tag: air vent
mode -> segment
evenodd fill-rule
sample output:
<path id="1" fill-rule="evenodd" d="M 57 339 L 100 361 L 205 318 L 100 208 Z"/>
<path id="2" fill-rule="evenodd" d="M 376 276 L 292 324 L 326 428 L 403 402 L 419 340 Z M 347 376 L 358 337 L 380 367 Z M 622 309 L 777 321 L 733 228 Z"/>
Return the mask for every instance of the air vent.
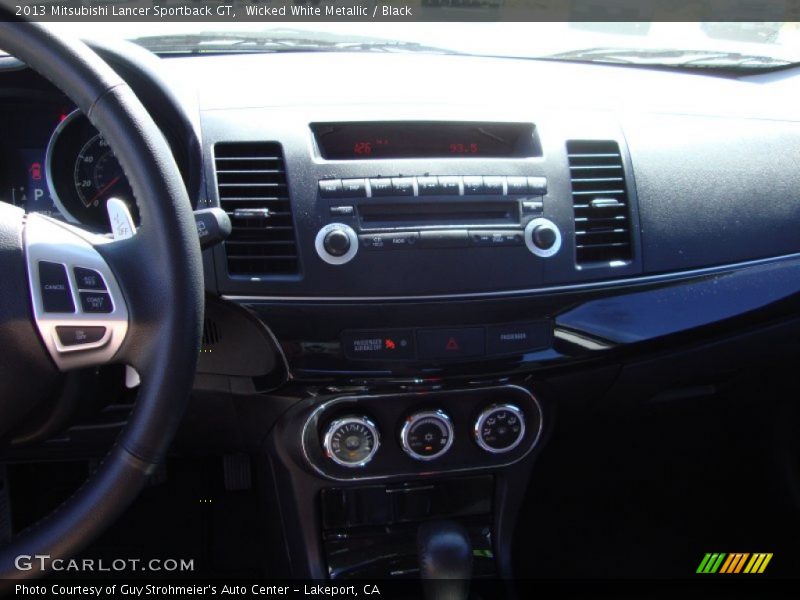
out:
<path id="1" fill-rule="evenodd" d="M 292 274 L 298 273 L 298 257 L 282 149 L 279 144 L 270 142 L 252 143 L 219 143 L 215 145 L 215 163 L 219 195 L 221 206 L 231 218 L 233 230 L 225 244 L 229 274 L 256 277 Z"/>
<path id="2" fill-rule="evenodd" d="M 621 264 L 631 259 L 630 214 L 622 159 L 618 144 L 613 141 L 568 141 L 567 144 L 575 219 L 576 259 L 578 265 L 584 265 L 600 263 L 613 266 Z"/>

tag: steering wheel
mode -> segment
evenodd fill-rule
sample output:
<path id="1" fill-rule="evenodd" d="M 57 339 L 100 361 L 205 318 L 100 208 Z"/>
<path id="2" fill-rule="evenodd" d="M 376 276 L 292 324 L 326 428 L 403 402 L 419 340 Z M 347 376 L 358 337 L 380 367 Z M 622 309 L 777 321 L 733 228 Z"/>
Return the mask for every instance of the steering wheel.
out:
<path id="1" fill-rule="evenodd" d="M 0 47 L 51 81 L 71 99 L 99 131 L 117 157 L 131 185 L 140 211 L 141 225 L 131 238 L 111 239 L 0 202 L 0 433 L 8 431 L 21 421 L 34 405 L 56 389 L 65 370 L 114 362 L 131 365 L 142 378 L 135 409 L 110 452 L 81 488 L 52 514 L 12 539 L 0 552 L 0 579 L 32 578 L 41 573 L 36 560 L 30 570 L 17 570 L 14 560 L 20 555 L 48 554 L 53 558 L 69 558 L 114 522 L 137 495 L 158 463 L 163 459 L 189 397 L 199 351 L 203 311 L 203 278 L 200 248 L 190 202 L 170 148 L 150 115 L 126 83 L 84 43 L 56 35 L 44 25 L 16 21 L 3 7 L 0 13 Z"/>

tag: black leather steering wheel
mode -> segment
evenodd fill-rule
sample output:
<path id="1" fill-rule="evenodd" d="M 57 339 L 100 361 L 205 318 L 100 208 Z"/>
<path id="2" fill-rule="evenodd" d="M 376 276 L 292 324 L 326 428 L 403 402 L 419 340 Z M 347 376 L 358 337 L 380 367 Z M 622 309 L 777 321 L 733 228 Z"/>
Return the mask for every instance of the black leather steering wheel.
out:
<path id="1" fill-rule="evenodd" d="M 116 520 L 142 488 L 151 472 L 164 456 L 185 408 L 195 371 L 200 342 L 203 311 L 203 273 L 196 227 L 187 193 L 167 142 L 140 101 L 124 81 L 81 41 L 63 39 L 41 24 L 16 22 L 0 8 L 0 47 L 40 73 L 71 98 L 109 143 L 131 184 L 140 212 L 141 225 L 129 239 L 111 240 L 41 216 L 27 214 L 8 204 L 0 203 L 0 428 L 7 431 L 58 384 L 60 371 L 110 362 L 129 364 L 139 372 L 142 381 L 133 413 L 113 448 L 83 486 L 56 511 L 0 548 L 0 579 L 32 578 L 40 574 L 38 565 L 28 570 L 16 569 L 15 560 L 18 555 L 50 554 L 54 559 L 72 556 Z M 87 311 L 74 268 L 90 268 L 102 276 L 114 311 L 106 314 Z M 67 290 L 56 288 L 54 293 L 72 295 L 73 312 L 48 310 L 43 285 L 46 263 L 61 265 L 67 276 Z M 56 335 L 58 327 L 104 327 L 104 338 L 93 345 L 69 347 Z"/>

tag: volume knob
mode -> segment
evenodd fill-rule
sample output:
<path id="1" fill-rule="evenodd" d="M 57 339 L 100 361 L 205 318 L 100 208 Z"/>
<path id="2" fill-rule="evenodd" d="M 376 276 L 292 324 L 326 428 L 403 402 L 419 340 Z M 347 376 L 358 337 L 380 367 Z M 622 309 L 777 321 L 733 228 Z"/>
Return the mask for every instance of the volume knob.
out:
<path id="1" fill-rule="evenodd" d="M 561 234 L 556 224 L 549 220 L 544 218 L 537 218 L 530 221 L 527 225 L 524 232 L 525 242 L 528 249 L 534 254 L 540 257 L 548 257 L 552 256 L 558 252 L 561 246 Z"/>
<path id="2" fill-rule="evenodd" d="M 332 223 L 320 229 L 315 238 L 315 248 L 321 259 L 329 264 L 336 265 L 341 265 L 347 263 L 355 257 L 358 249 L 358 238 L 356 233 L 350 226 L 340 223 Z"/>

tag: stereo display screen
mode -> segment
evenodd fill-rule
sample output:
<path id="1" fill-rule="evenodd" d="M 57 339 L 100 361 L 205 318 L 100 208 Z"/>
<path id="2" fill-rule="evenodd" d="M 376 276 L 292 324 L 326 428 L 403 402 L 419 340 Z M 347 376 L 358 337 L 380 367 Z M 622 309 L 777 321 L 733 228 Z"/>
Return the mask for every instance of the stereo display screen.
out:
<path id="1" fill-rule="evenodd" d="M 323 158 L 331 160 L 351 160 L 409 158 L 478 157 L 524 157 L 537 155 L 533 124 L 514 123 L 389 122 L 352 122 L 348 123 L 316 123 L 311 125 L 318 147 Z"/>

